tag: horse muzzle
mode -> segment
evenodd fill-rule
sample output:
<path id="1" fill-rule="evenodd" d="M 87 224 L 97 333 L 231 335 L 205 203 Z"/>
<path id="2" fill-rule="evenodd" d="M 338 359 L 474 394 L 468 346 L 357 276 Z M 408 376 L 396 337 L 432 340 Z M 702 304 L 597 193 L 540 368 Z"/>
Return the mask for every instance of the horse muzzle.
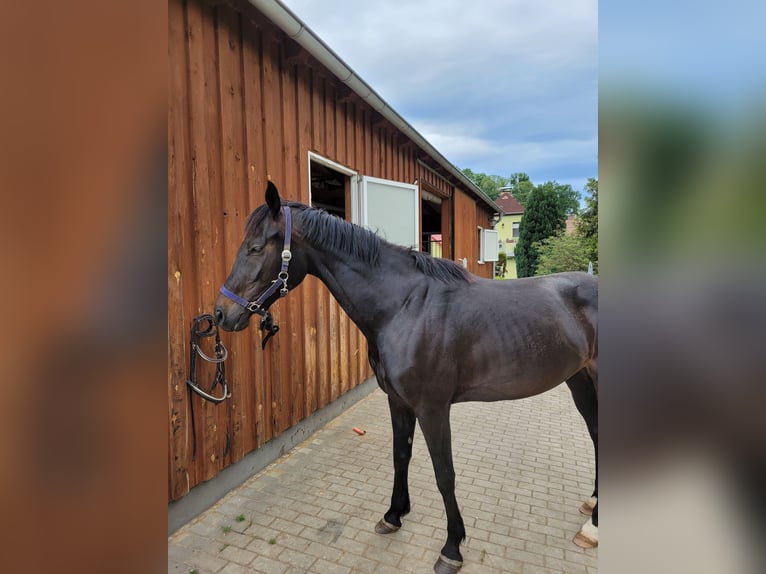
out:
<path id="1" fill-rule="evenodd" d="M 220 301 L 221 297 L 219 297 L 219 301 L 216 301 L 214 308 L 214 315 L 216 322 L 220 328 L 226 331 L 241 331 L 248 327 L 250 319 L 252 315 L 249 311 L 241 307 L 233 305 L 229 305 L 224 301 Z"/>

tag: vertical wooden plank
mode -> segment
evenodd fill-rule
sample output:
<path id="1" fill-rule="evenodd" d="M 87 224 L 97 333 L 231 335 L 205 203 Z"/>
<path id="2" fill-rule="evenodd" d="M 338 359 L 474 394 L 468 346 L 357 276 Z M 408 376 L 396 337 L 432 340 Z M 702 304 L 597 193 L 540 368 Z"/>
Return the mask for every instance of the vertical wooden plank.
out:
<path id="1" fill-rule="evenodd" d="M 345 311 L 338 306 L 338 334 L 339 338 L 338 345 L 338 358 L 340 385 L 340 395 L 349 390 L 349 332 L 352 324 Z M 331 93 L 333 106 L 333 128 L 335 144 L 335 156 L 339 162 L 348 165 L 346 154 L 346 147 L 345 104 L 338 102 L 336 96 L 337 92 L 333 89 Z"/>
<path id="2" fill-rule="evenodd" d="M 210 180 L 209 185 L 208 212 L 200 213 L 200 217 L 208 217 L 211 229 L 211 243 L 206 248 L 212 256 L 210 270 L 201 279 L 206 288 L 205 295 L 200 307 L 200 313 L 211 312 L 213 303 L 218 295 L 218 288 L 228 272 L 224 263 L 223 216 L 224 195 L 226 188 L 222 150 L 223 146 L 221 87 L 219 73 L 221 62 L 218 38 L 220 33 L 227 34 L 225 29 L 221 32 L 220 7 L 215 7 L 210 11 L 209 26 L 205 29 L 211 32 L 205 34 L 205 50 L 210 56 L 205 59 L 205 75 L 207 79 L 205 93 L 209 141 L 207 146 L 209 173 Z M 215 451 L 210 457 L 211 467 L 217 475 L 229 462 L 231 431 L 227 402 L 220 405 L 205 405 L 213 408 L 216 432 L 214 445 Z M 214 365 L 204 365 L 210 367 L 212 381 Z"/>
<path id="3" fill-rule="evenodd" d="M 413 182 L 415 179 L 413 172 L 411 149 L 409 146 L 405 147 L 403 145 L 402 149 L 402 153 L 404 165 L 404 174 L 406 182 Z"/>
<path id="4" fill-rule="evenodd" d="M 249 18 L 243 18 L 243 89 L 247 185 L 246 210 L 248 214 L 264 201 L 264 191 L 266 187 L 266 161 L 264 149 L 263 117 L 262 57 L 261 32 Z M 254 320 L 245 343 L 250 350 L 249 360 L 246 364 L 249 370 L 243 383 L 251 386 L 253 393 L 251 408 L 254 418 L 253 439 L 256 447 L 262 446 L 272 434 L 270 399 L 267 395 L 267 391 L 270 387 L 270 375 L 267 371 L 263 353 L 260 349 L 260 339 L 257 322 Z M 244 233 L 244 224 L 239 232 Z"/>
<path id="5" fill-rule="evenodd" d="M 374 177 L 384 178 L 385 175 L 381 168 L 382 166 L 381 141 L 381 127 L 372 127 L 372 172 Z"/>
<path id="6" fill-rule="evenodd" d="M 345 104 L 334 99 L 334 117 L 335 147 L 335 153 L 336 161 L 344 165 L 347 165 L 346 158 L 346 147 L 345 136 L 346 132 L 345 125 Z M 334 98 L 337 93 L 337 90 L 333 90 Z"/>
<path id="7" fill-rule="evenodd" d="M 364 170 L 365 165 L 364 150 L 364 118 L 359 105 L 355 101 L 353 105 L 354 111 L 354 143 L 353 168 L 362 174 L 366 173 Z"/>
<path id="8" fill-rule="evenodd" d="M 317 278 L 308 276 L 302 286 L 304 354 L 305 375 L 304 380 L 304 417 L 317 410 L 317 393 L 318 389 L 317 368 L 317 294 L 319 287 Z M 307 66 L 302 65 L 298 67 L 297 82 L 297 120 L 300 176 L 298 184 L 301 191 L 301 202 L 309 203 L 309 169 L 308 152 L 310 148 L 312 132 L 311 99 L 311 72 Z"/>
<path id="9" fill-rule="evenodd" d="M 284 175 L 282 104 L 280 65 L 280 46 L 272 28 L 263 28 L 263 116 L 267 173 L 279 188 L 283 187 Z M 286 378 L 281 366 L 283 338 L 278 336 L 271 338 L 266 353 L 271 371 L 271 418 L 273 426 L 273 434 L 269 438 L 276 436 L 287 427 L 285 420 L 288 415 L 283 382 Z M 284 324 L 289 314 L 285 307 L 278 302 L 271 307 L 274 320 L 280 325 Z"/>
<path id="10" fill-rule="evenodd" d="M 343 118 L 345 150 L 344 159 L 347 165 L 351 166 L 356 169 L 356 132 L 355 128 L 356 118 L 356 108 L 352 101 L 347 99 L 343 107 Z M 356 355 L 359 351 L 359 329 L 349 320 L 349 335 L 348 339 L 349 349 L 349 356 L 344 360 L 348 361 L 350 386 L 358 385 L 359 373 L 357 366 Z"/>
<path id="11" fill-rule="evenodd" d="M 191 430 L 189 422 L 188 393 L 185 382 L 188 366 L 186 338 L 183 277 L 186 271 L 191 269 L 192 254 L 189 246 L 184 245 L 185 226 L 181 216 L 189 184 L 189 160 L 187 120 L 188 115 L 186 74 L 187 70 L 185 9 L 182 0 L 170 0 L 168 7 L 168 59 L 169 63 L 168 78 L 169 87 L 168 100 L 168 330 L 169 334 L 168 355 L 169 379 L 169 500 L 175 500 L 186 494 L 191 486 L 190 467 L 191 457 Z"/>
<path id="12" fill-rule="evenodd" d="M 324 79 L 312 68 L 312 97 L 311 101 L 312 115 L 312 127 L 313 149 L 320 154 L 325 154 L 325 137 L 326 135 L 324 127 L 325 108 L 324 97 L 325 92 L 324 87 Z"/>
<path id="13" fill-rule="evenodd" d="M 317 334 L 317 359 L 316 364 L 318 384 L 316 399 L 318 409 L 328 404 L 330 397 L 330 367 L 329 330 L 330 326 L 329 315 L 329 306 L 333 303 L 329 292 L 323 284 L 317 282 L 315 295 Z M 311 68 L 310 79 L 311 90 L 310 97 L 312 135 L 311 148 L 319 154 L 326 155 L 325 110 L 326 112 L 324 78 Z"/>
<path id="14" fill-rule="evenodd" d="M 362 169 L 362 174 L 374 176 L 378 173 L 373 164 L 373 132 L 369 110 L 365 109 L 363 112 L 363 135 L 364 163 Z"/>
<path id="15" fill-rule="evenodd" d="M 395 177 L 397 181 L 405 182 L 402 163 L 401 160 L 401 151 L 398 145 L 398 139 L 397 134 L 393 133 L 392 132 L 391 143 L 393 160 Z M 405 183 L 411 183 L 410 181 Z"/>
<path id="16" fill-rule="evenodd" d="M 221 214 L 223 178 L 221 158 L 221 125 L 220 86 L 218 74 L 219 58 L 217 41 L 218 27 L 217 8 L 203 7 L 203 60 L 202 64 L 205 81 L 203 89 L 204 107 L 203 115 L 206 126 L 207 183 L 204 196 L 201 192 L 196 216 L 200 223 L 200 229 L 209 230 L 209 235 L 202 234 L 201 253 L 206 256 L 199 274 L 202 295 L 197 313 L 209 312 L 218 293 L 217 286 L 225 274 L 223 263 L 223 243 L 221 239 Z M 204 424 L 205 464 L 205 480 L 216 476 L 225 465 L 225 458 L 228 453 L 229 424 L 225 405 L 216 405 L 204 401 L 205 420 Z M 213 380 L 214 366 L 203 363 L 198 366 L 201 380 Z"/>
<path id="17" fill-rule="evenodd" d="M 338 343 L 339 359 L 339 393 L 342 394 L 349 390 L 349 323 L 352 323 L 343 309 L 339 307 L 339 324 L 338 331 L 339 339 Z"/>
<path id="18" fill-rule="evenodd" d="M 328 307 L 331 295 L 324 285 L 320 284 L 316 297 L 318 338 L 317 343 L 317 366 L 319 383 L 318 404 L 320 408 L 328 404 L 330 400 L 330 355 L 329 340 L 330 324 Z"/>
<path id="19" fill-rule="evenodd" d="M 303 285 L 304 319 L 305 323 L 304 332 L 305 364 L 305 417 L 318 410 L 318 394 L 319 388 L 317 368 L 317 340 L 318 336 L 317 321 L 317 294 L 319 287 L 319 280 L 309 275 L 305 280 Z"/>
<path id="20" fill-rule="evenodd" d="M 339 332 L 340 389 L 341 394 L 347 392 L 351 385 L 349 364 L 350 360 L 350 333 L 353 325 L 344 310 L 339 309 Z M 348 145 L 347 134 L 348 130 L 347 121 L 346 104 L 339 101 L 336 105 L 336 137 L 338 142 L 337 151 L 337 155 L 340 161 L 348 166 L 348 160 L 347 153 Z"/>
<path id="21" fill-rule="evenodd" d="M 369 112 L 360 103 L 357 108 L 356 120 L 357 140 L 357 155 L 360 171 L 365 174 L 372 174 L 372 138 Z M 366 339 L 360 336 L 360 349 L 359 360 L 360 370 L 363 370 L 365 365 L 368 364 Z"/>
<path id="22" fill-rule="evenodd" d="M 359 368 L 362 375 L 362 380 L 364 380 L 371 375 L 371 368 L 369 364 L 367 340 L 362 336 L 360 339 L 360 351 L 358 357 Z"/>
<path id="23" fill-rule="evenodd" d="M 339 313 L 343 312 L 339 307 L 336 301 L 330 296 L 328 301 L 329 311 L 329 338 L 330 360 L 330 401 L 334 400 L 339 396 L 340 392 L 339 377 L 340 379 L 339 358 Z"/>
<path id="24" fill-rule="evenodd" d="M 346 131 L 346 159 L 347 165 L 353 169 L 356 169 L 356 107 L 352 99 L 347 99 L 345 105 Z"/>
<path id="25" fill-rule="evenodd" d="M 285 387 L 289 392 L 289 408 L 286 413 L 288 426 L 293 426 L 304 417 L 305 382 L 304 367 L 305 358 L 303 330 L 305 327 L 304 323 L 302 298 L 294 291 L 291 296 L 284 300 L 285 307 L 289 310 L 285 333 L 289 338 L 289 344 L 283 347 L 283 367 L 286 378 Z M 283 54 L 283 61 L 281 77 L 282 92 L 285 176 L 284 177 L 284 198 L 296 201 L 303 199 L 302 189 L 303 183 L 300 179 L 301 167 L 299 140 L 298 103 L 298 74 L 296 65 L 286 62 Z"/>
<path id="26" fill-rule="evenodd" d="M 292 352 L 293 336 L 296 325 L 293 319 L 294 311 L 291 299 L 281 299 L 273 306 L 277 309 L 278 322 L 282 330 L 279 335 L 280 340 L 277 350 L 277 382 L 280 396 L 278 417 L 279 425 L 279 434 L 290 427 L 292 418 L 292 404 L 294 400 L 294 394 L 292 374 Z M 290 91 L 289 86 L 285 83 L 286 73 L 283 55 L 283 45 L 279 41 L 275 45 L 275 68 L 279 99 L 275 104 L 279 105 L 274 117 L 275 121 L 279 121 L 281 152 L 278 157 L 278 165 L 274 170 L 278 175 L 273 175 L 280 190 L 282 197 L 287 200 L 294 198 L 297 190 L 287 185 L 288 173 L 292 171 L 287 161 L 286 146 L 291 133 L 285 128 L 286 122 L 285 116 L 289 113 L 286 103 Z M 293 173 L 292 180 L 298 179 Z"/>
<path id="27" fill-rule="evenodd" d="M 324 152 L 329 159 L 337 162 L 337 152 L 336 130 L 335 103 L 334 90 L 330 81 L 324 80 L 324 116 L 325 146 Z"/>
<path id="28" fill-rule="evenodd" d="M 409 174 L 408 149 L 407 149 L 399 145 L 398 150 L 400 166 L 400 170 L 403 180 L 408 183 L 413 183 L 414 178 L 410 177 Z"/>
<path id="29" fill-rule="evenodd" d="M 386 152 L 385 147 L 385 131 L 381 122 L 378 118 L 378 123 L 374 130 L 374 134 L 376 146 L 377 156 L 374 158 L 375 168 L 380 177 L 386 179 L 390 179 L 386 171 L 386 165 L 385 156 Z"/>
<path id="30" fill-rule="evenodd" d="M 230 7 L 223 5 L 219 9 L 219 28 L 217 40 L 219 59 L 219 97 L 221 104 L 221 155 L 223 183 L 220 190 L 223 197 L 222 214 L 223 250 L 226 273 L 234 263 L 237 250 L 242 238 L 245 219 L 248 215 L 246 199 L 247 190 L 243 106 L 243 73 L 240 16 Z M 232 336 L 229 345 L 230 357 L 228 375 L 231 399 L 224 404 L 227 408 L 230 451 L 226 463 L 236 462 L 254 447 L 251 413 L 247 412 L 252 406 L 253 385 L 248 376 L 249 338 Z"/>
<path id="31" fill-rule="evenodd" d="M 190 101 L 192 164 L 192 190 L 194 233 L 196 244 L 197 281 L 200 291 L 194 314 L 202 313 L 213 298 L 212 280 L 216 275 L 214 227 L 212 223 L 214 192 L 221 183 L 217 155 L 219 158 L 218 110 L 217 93 L 214 14 L 210 7 L 192 1 L 188 6 L 188 19 L 189 25 L 188 44 L 190 63 Z M 197 459 L 202 480 L 207 480 L 216 475 L 220 467 L 218 410 L 213 405 L 194 397 L 197 433 Z M 206 370 L 200 368 L 200 377 L 207 376 Z"/>

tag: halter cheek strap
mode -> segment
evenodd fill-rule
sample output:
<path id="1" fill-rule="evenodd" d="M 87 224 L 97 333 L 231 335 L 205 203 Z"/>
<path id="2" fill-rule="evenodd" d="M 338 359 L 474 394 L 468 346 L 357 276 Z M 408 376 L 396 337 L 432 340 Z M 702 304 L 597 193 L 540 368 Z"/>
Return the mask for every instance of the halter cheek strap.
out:
<path id="1" fill-rule="evenodd" d="M 285 233 L 283 249 L 281 256 L 281 267 L 277 277 L 266 290 L 259 297 L 252 301 L 248 301 L 228 289 L 225 284 L 220 287 L 219 292 L 251 312 L 262 316 L 261 329 L 268 330 L 268 334 L 261 344 L 264 349 L 267 342 L 279 329 L 278 325 L 274 325 L 272 318 L 267 309 L 263 308 L 263 304 L 278 291 L 281 298 L 288 294 L 289 264 L 292 257 L 290 248 L 291 244 L 291 213 L 289 205 L 282 205 L 285 216 Z"/>

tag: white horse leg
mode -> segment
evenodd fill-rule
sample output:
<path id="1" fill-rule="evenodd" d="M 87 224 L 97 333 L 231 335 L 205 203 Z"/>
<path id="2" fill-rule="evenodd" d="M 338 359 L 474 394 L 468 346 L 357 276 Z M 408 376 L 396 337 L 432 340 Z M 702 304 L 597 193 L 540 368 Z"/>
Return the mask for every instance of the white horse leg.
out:
<path id="1" fill-rule="evenodd" d="M 592 548 L 598 546 L 598 527 L 593 524 L 592 519 L 589 519 L 575 536 L 573 542 L 577 545 L 583 548 Z"/>

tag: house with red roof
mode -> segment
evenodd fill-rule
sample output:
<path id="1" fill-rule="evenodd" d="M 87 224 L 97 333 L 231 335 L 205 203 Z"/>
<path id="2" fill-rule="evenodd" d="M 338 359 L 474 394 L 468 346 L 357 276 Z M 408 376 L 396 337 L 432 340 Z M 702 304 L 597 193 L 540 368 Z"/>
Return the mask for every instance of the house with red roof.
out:
<path id="1" fill-rule="evenodd" d="M 516 278 L 517 274 L 516 270 L 515 249 L 519 236 L 519 226 L 524 212 L 524 208 L 513 196 L 506 188 L 501 188 L 501 192 L 495 202 L 502 209 L 502 216 L 496 224 L 494 228 L 498 233 L 499 251 L 506 254 L 507 260 L 505 273 L 499 272 L 495 275 L 499 278 Z"/>

